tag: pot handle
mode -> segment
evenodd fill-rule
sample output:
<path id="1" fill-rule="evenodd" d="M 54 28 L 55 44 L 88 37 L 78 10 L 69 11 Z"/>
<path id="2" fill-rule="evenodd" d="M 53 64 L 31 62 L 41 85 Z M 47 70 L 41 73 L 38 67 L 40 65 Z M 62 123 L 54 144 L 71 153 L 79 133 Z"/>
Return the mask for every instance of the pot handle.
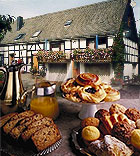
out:
<path id="1" fill-rule="evenodd" d="M 1 70 L 5 75 L 6 77 L 6 71 L 2 68 L 0 68 L 0 72 Z M 0 95 L 2 91 L 3 90 L 1 90 Z M 3 85 L 4 87 L 4 82 Z M 0 83 L 1 83 L 1 82 L 0 81 Z"/>

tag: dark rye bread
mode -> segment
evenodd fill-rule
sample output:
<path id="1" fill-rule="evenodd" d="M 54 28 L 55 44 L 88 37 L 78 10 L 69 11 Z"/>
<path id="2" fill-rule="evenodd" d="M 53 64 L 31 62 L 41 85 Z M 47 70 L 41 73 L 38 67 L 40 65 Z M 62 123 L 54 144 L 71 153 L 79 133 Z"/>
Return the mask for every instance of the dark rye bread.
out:
<path id="1" fill-rule="evenodd" d="M 41 129 L 33 134 L 31 138 L 33 143 L 34 143 L 35 147 L 36 147 L 37 151 L 42 151 L 49 147 L 62 138 L 61 137 L 61 136 L 59 131 L 56 125 L 54 124 L 52 125 L 48 126 L 50 127 L 46 127 L 42 129 Z"/>
<path id="2" fill-rule="evenodd" d="M 20 121 L 27 117 L 33 116 L 34 114 L 34 112 L 29 110 L 30 111 L 26 111 L 18 114 L 12 117 L 10 121 L 3 127 L 3 131 L 7 134 L 9 134 L 9 133 L 18 123 Z"/>
<path id="3" fill-rule="evenodd" d="M 0 118 L 0 128 L 4 126 L 12 117 L 18 114 L 19 113 L 12 113 L 5 115 Z"/>
<path id="4" fill-rule="evenodd" d="M 29 125 L 34 122 L 43 118 L 43 115 L 41 114 L 36 114 L 30 117 L 28 117 L 19 122 L 19 125 L 14 128 L 10 131 L 10 136 L 11 134 L 12 138 L 17 139 L 19 138 L 21 134 L 27 127 Z"/>
<path id="5" fill-rule="evenodd" d="M 32 135 L 33 134 L 40 129 L 42 128 L 40 127 L 44 127 L 44 125 L 48 127 L 51 125 L 55 124 L 54 123 L 52 119 L 47 117 L 45 117 L 37 121 L 33 122 L 29 125 L 27 130 L 22 133 L 21 136 L 24 141 L 27 141 L 29 138 L 30 140 L 30 138 Z"/>

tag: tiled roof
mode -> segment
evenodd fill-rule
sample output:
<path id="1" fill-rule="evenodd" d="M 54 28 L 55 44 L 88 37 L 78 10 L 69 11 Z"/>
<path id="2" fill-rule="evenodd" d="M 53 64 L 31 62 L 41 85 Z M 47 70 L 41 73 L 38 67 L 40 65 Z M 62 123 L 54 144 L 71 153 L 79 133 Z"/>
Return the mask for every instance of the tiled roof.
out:
<path id="1" fill-rule="evenodd" d="M 46 39 L 50 40 L 61 39 L 73 38 L 86 37 L 91 37 L 97 35 L 95 34 L 102 35 L 107 35 L 116 33 L 119 30 L 127 3 L 128 0 L 109 0 L 111 1 L 106 1 L 102 2 L 75 8 L 70 9 L 53 13 L 50 13 L 43 15 L 30 18 L 24 20 L 24 25 L 18 32 L 16 29 L 17 23 L 15 22 L 12 26 L 12 32 L 8 32 L 5 37 L 2 43 L 7 43 L 26 42 L 30 42 L 33 40 L 29 39 L 33 36 L 33 34 L 39 30 L 41 30 L 42 31 L 36 40 L 43 41 Z M 26 33 L 26 34 L 23 38 L 16 41 L 13 40 L 21 33 Z M 72 20 L 72 23 L 68 26 L 64 27 L 65 24 L 68 20 Z"/>

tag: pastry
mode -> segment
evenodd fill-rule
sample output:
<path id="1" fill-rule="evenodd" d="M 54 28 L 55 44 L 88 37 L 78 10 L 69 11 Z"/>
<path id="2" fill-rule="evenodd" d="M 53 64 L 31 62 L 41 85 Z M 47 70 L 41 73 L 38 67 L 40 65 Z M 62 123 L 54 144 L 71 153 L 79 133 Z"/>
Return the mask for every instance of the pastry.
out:
<path id="1" fill-rule="evenodd" d="M 74 93 L 76 94 L 67 94 L 66 93 L 65 98 L 74 102 L 82 102 L 82 100 L 79 96 L 78 93 Z"/>
<path id="2" fill-rule="evenodd" d="M 138 120 L 139 118 L 140 120 L 140 111 L 134 108 L 130 108 L 128 109 L 127 109 L 125 113 L 129 119 L 133 120 L 134 121 Z"/>
<path id="3" fill-rule="evenodd" d="M 139 130 L 140 128 L 140 119 L 138 119 L 135 124 L 136 124 L 136 126 Z"/>
<path id="4" fill-rule="evenodd" d="M 94 126 L 87 126 L 83 128 L 82 131 L 82 138 L 87 141 L 92 141 L 97 140 L 100 136 L 100 131 Z"/>
<path id="5" fill-rule="evenodd" d="M 104 82 L 102 82 L 101 85 L 103 88 L 103 89 L 107 89 L 108 88 L 112 86 Z"/>
<path id="6" fill-rule="evenodd" d="M 110 114 L 118 114 L 123 113 L 124 114 L 127 109 L 122 105 L 118 104 L 112 104 L 110 108 L 109 109 Z"/>
<path id="7" fill-rule="evenodd" d="M 114 136 L 120 140 L 128 145 L 130 145 L 131 132 L 136 128 L 134 127 L 125 121 L 120 121 L 122 122 L 118 122 L 113 125 L 112 134 Z"/>
<path id="8" fill-rule="evenodd" d="M 104 90 L 101 86 L 93 86 L 95 87 L 88 85 L 87 86 L 79 88 L 78 93 L 80 97 L 81 98 L 85 101 L 89 102 L 90 103 L 98 103 L 102 101 L 106 96 L 106 94 Z"/>
<path id="9" fill-rule="evenodd" d="M 140 150 L 140 129 L 134 129 L 131 133 L 131 143 L 136 149 Z"/>
<path id="10" fill-rule="evenodd" d="M 87 126 L 93 126 L 98 127 L 99 125 L 99 119 L 94 117 L 90 117 L 83 119 L 81 122 L 81 127 L 83 128 Z"/>
<path id="11" fill-rule="evenodd" d="M 107 110 L 103 109 L 100 109 L 95 113 L 95 117 L 102 121 L 103 117 L 111 115 L 110 114 Z"/>
<path id="12" fill-rule="evenodd" d="M 120 99 L 120 92 L 119 91 L 114 89 L 110 87 L 105 89 L 106 94 L 106 98 L 105 96 L 104 101 L 109 102 L 111 102 L 116 101 Z"/>
<path id="13" fill-rule="evenodd" d="M 99 76 L 91 73 L 81 73 L 83 74 L 79 74 L 76 79 L 75 81 L 81 86 L 92 85 L 90 86 L 95 85 L 100 85 L 101 84 L 101 80 Z"/>
<path id="14" fill-rule="evenodd" d="M 99 140 L 94 141 L 89 144 L 88 149 L 91 153 L 93 153 L 97 156 L 131 156 L 133 153 L 133 151 L 122 142 L 116 138 L 111 136 L 112 135 L 105 135 L 104 138 L 105 139 Z"/>
<path id="15" fill-rule="evenodd" d="M 65 82 L 61 84 L 61 90 L 65 93 L 70 93 L 72 88 L 73 88 L 73 90 L 77 88 L 78 87 L 74 85 L 74 83 L 75 79 L 73 78 L 70 79 Z"/>

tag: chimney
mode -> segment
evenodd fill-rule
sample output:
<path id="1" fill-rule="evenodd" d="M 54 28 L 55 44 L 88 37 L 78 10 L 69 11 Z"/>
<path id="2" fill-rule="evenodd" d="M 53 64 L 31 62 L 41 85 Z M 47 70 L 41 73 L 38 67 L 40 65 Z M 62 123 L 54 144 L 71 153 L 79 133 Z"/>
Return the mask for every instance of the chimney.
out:
<path id="1" fill-rule="evenodd" d="M 22 28 L 23 24 L 23 17 L 19 16 L 17 18 L 17 31 L 18 31 Z"/>

